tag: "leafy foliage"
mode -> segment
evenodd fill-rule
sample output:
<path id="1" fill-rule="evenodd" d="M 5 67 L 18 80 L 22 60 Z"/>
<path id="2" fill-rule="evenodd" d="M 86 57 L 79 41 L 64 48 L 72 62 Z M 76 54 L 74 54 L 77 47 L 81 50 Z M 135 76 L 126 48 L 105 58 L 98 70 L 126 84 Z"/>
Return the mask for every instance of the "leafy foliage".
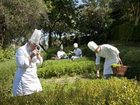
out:
<path id="1" fill-rule="evenodd" d="M 0 101 L 1 105 L 21 104 L 26 104 L 30 105 L 34 104 L 43 105 L 41 104 L 54 105 L 52 104 L 59 105 L 64 105 L 68 104 L 77 105 L 91 105 L 93 102 L 96 105 L 102 104 L 121 105 L 125 104 L 130 105 L 139 105 L 140 103 L 139 98 L 140 100 L 140 94 L 139 96 L 140 90 L 139 81 L 129 80 L 125 78 L 115 78 L 115 77 L 108 80 L 100 79 L 93 79 L 81 78 L 77 78 L 72 82 L 67 79 L 67 77 L 63 78 L 63 81 L 57 82 L 52 77 L 51 81 L 43 78 L 47 78 L 45 72 L 52 74 L 56 74 L 50 76 L 56 76 L 60 77 L 64 74 L 68 73 L 68 75 L 73 76 L 77 74 L 89 74 L 93 71 L 94 67 L 94 62 L 86 58 L 82 58 L 81 60 L 77 60 L 73 61 L 69 60 L 45 61 L 43 65 L 40 68 L 38 72 L 40 77 L 41 77 L 41 83 L 43 87 L 43 91 L 39 93 L 37 93 L 27 96 L 17 97 L 13 97 L 12 94 L 12 86 L 15 72 L 16 68 L 15 61 L 12 60 L 3 62 L 0 63 Z M 133 74 L 132 71 L 139 71 L 139 47 L 138 49 L 131 47 L 130 47 L 123 46 L 119 48 L 121 52 L 121 56 L 124 64 L 131 64 L 129 65 L 133 68 L 130 74 Z M 65 66 L 69 68 L 66 71 Z M 138 68 L 134 68 L 135 65 Z M 44 67 L 44 71 L 43 73 L 43 69 Z M 69 66 L 70 64 L 71 68 Z M 73 64 L 75 63 L 76 65 Z M 90 74 L 93 75 L 95 74 Z"/>
<path id="2" fill-rule="evenodd" d="M 135 81 L 131 81 L 124 78 L 120 79 L 116 78 L 113 78 L 109 80 L 98 79 L 96 80 L 82 80 L 78 79 L 74 82 L 72 83 L 66 80 L 66 81 L 62 83 L 54 82 L 45 82 L 47 81 L 42 79 L 43 89 L 44 89 L 43 92 L 39 93 L 36 93 L 28 96 L 16 97 L 6 96 L 2 98 L 4 99 L 0 101 L 2 105 L 3 104 L 30 104 L 30 105 L 34 104 L 43 105 L 41 104 L 48 105 L 70 105 L 68 104 L 77 105 L 92 105 L 93 103 L 96 105 L 112 104 L 115 105 L 121 105 L 125 104 L 130 105 L 138 105 L 140 104 L 139 100 L 140 96 L 139 97 L 140 88 L 139 83 L 138 83 Z"/>
<path id="3" fill-rule="evenodd" d="M 110 15 L 113 20 L 113 23 L 111 27 L 110 28 L 111 33 L 113 37 L 113 38 L 110 39 L 125 41 L 125 42 L 130 41 L 139 41 L 140 39 L 139 31 L 140 29 L 140 20 L 139 22 L 140 18 L 139 19 L 140 15 L 140 4 L 139 0 L 113 0 L 112 4 L 111 2 L 110 5 L 111 9 L 112 7 L 112 13 Z"/>
<path id="4" fill-rule="evenodd" d="M 61 35 L 63 32 L 67 32 L 70 31 L 73 26 L 73 25 L 72 21 L 75 14 L 75 12 L 74 1 L 72 0 L 44 0 L 46 5 L 47 7 L 48 5 L 48 9 L 50 6 L 50 9 L 48 13 L 48 15 L 49 21 L 45 21 L 45 16 L 44 18 L 44 22 L 42 24 L 43 29 L 48 32 L 49 32 L 49 46 L 52 46 L 52 32 L 54 32 L 60 36 L 60 40 L 61 39 Z M 51 5 L 46 4 L 48 3 Z"/>
<path id="5" fill-rule="evenodd" d="M 68 60 L 70 59 L 62 60 L 48 60 L 44 62 L 42 66 L 39 70 L 38 72 L 39 76 L 39 77 L 43 78 L 58 77 L 65 75 L 71 75 L 69 76 L 78 75 L 87 75 L 88 73 L 88 76 L 92 74 L 94 74 L 95 69 L 95 65 L 92 60 L 88 60 L 87 58 L 81 58 L 83 59 L 75 60 Z"/>
<path id="6" fill-rule="evenodd" d="M 37 28 L 40 23 L 41 14 L 44 14 L 46 10 L 46 8 L 43 1 L 41 0 L 23 0 L 2 0 L 0 4 L 0 8 L 1 14 L 0 16 L 3 28 L 2 32 L 2 36 L 0 36 L 1 37 L 3 38 L 3 44 L 6 45 L 10 43 L 12 39 L 24 37 L 28 37 L 29 33 L 33 30 L 31 29 Z"/>
<path id="7" fill-rule="evenodd" d="M 139 18 L 140 14 L 139 10 L 140 8 L 140 4 L 139 0 L 124 0 L 126 1 L 122 0 L 113 0 L 112 4 L 111 2 L 110 5 L 113 10 L 112 13 L 113 18 L 117 20 L 115 21 L 120 20 L 122 22 L 127 20 L 128 21 L 131 23 L 132 22 L 135 24 L 133 25 L 138 25 L 139 23 Z"/>
<path id="8" fill-rule="evenodd" d="M 88 40 L 93 40 L 98 42 L 99 43 L 105 43 L 106 37 L 107 39 L 107 35 L 106 31 L 112 23 L 110 22 L 112 22 L 110 17 L 109 16 L 110 11 L 111 13 L 111 8 L 109 8 L 109 3 L 110 1 L 108 0 L 104 1 L 102 0 L 102 2 L 97 2 L 93 1 L 86 3 L 88 4 L 80 8 L 79 6 L 79 9 L 77 11 L 78 16 L 76 22 L 78 23 L 76 24 L 79 31 L 85 35 L 89 35 L 92 37 Z"/>
<path id="9" fill-rule="evenodd" d="M 123 49 L 122 52 L 122 56 L 123 54 L 122 59 L 124 63 L 125 64 L 129 66 L 130 66 L 126 74 L 127 77 L 130 78 L 135 78 L 139 80 L 140 80 L 140 73 L 139 69 L 140 65 L 140 59 L 139 55 L 140 51 L 138 47 L 138 49 L 134 49 L 131 47 L 130 47 L 124 51 Z"/>
<path id="10" fill-rule="evenodd" d="M 12 92 L 12 84 L 13 78 L 15 71 L 16 65 L 14 60 L 8 60 L 10 61 L 1 62 L 0 65 L 0 95 L 1 93 L 0 98 L 0 103 L 1 103 L 5 104 L 2 102 L 5 102 L 5 99 L 11 96 Z"/>
<path id="11" fill-rule="evenodd" d="M 5 49 L 0 49 L 0 62 L 3 61 L 9 60 L 14 58 L 15 52 L 15 50 L 11 48 L 7 48 Z"/>

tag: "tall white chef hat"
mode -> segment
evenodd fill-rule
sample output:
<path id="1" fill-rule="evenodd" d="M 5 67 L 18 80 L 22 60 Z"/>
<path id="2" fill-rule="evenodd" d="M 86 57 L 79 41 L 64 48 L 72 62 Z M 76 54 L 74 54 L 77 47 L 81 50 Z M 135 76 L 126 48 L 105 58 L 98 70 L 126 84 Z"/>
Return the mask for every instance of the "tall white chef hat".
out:
<path id="1" fill-rule="evenodd" d="M 73 44 L 74 48 L 78 48 L 78 43 L 75 43 Z"/>
<path id="2" fill-rule="evenodd" d="M 92 49 L 90 50 L 95 51 L 98 47 L 98 46 L 94 41 L 90 41 L 88 44 L 89 49 Z"/>
<path id="3" fill-rule="evenodd" d="M 30 39 L 29 38 L 29 42 L 34 43 L 34 44 L 39 45 L 39 44 L 41 37 L 42 34 L 41 30 L 35 29 Z"/>

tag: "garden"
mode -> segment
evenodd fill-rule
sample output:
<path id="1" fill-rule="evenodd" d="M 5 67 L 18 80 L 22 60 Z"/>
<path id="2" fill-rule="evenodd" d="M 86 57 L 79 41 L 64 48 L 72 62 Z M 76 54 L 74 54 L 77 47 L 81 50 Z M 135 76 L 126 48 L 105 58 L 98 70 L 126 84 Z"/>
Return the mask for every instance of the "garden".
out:
<path id="1" fill-rule="evenodd" d="M 1 96 L 0 101 L 1 105 L 19 105 L 25 104 L 30 105 L 34 104 L 36 105 L 40 104 L 39 105 L 43 104 L 48 105 L 83 105 L 92 105 L 90 104 L 99 105 L 104 105 L 108 104 L 115 105 L 125 105 L 123 104 L 132 105 L 139 105 L 140 103 L 139 98 L 140 88 L 139 77 L 138 77 L 140 73 L 138 68 L 140 64 L 139 65 L 140 60 L 138 56 L 140 51 L 139 48 L 135 47 L 125 47 L 126 50 L 124 50 L 124 46 L 120 51 L 122 52 L 122 57 L 125 64 L 131 66 L 131 68 L 129 69 L 124 77 L 111 77 L 113 78 L 107 80 L 102 77 L 98 78 L 96 76 L 95 64 L 94 60 L 94 56 L 90 57 L 86 56 L 86 54 L 90 55 L 91 52 L 89 50 L 89 54 L 87 54 L 86 50 L 85 46 L 81 48 L 86 52 L 85 56 L 80 59 L 76 60 L 65 59 L 59 60 L 50 60 L 52 59 L 45 60 L 41 66 L 39 66 L 38 73 L 39 78 L 40 78 L 43 89 L 43 91 L 39 93 L 35 93 L 31 95 L 27 96 L 23 96 L 13 97 L 12 92 L 13 81 L 16 69 L 16 65 L 14 56 L 10 58 L 7 56 L 7 58 L 4 56 L 0 58 L 5 58 L 5 60 L 1 61 L 0 66 L 0 92 Z M 12 54 L 13 54 L 12 50 L 11 52 L 7 54 Z M 127 59 L 133 56 L 131 59 Z M 133 55 L 135 52 L 135 56 Z M 52 49 L 48 50 L 51 51 Z M 134 59 L 137 58 L 137 60 Z"/>
<path id="2" fill-rule="evenodd" d="M 0 51 L 0 105 L 140 105 L 140 17 L 140 0 L 1 0 L 0 3 Z M 16 53 L 18 48 L 29 42 L 35 29 L 38 29 L 41 33 L 41 37 L 37 46 L 38 47 L 43 58 L 43 63 L 37 67 L 37 75 L 41 83 L 43 90 L 39 92 L 34 92 L 33 94 L 21 96 L 13 96 L 13 84 L 17 68 L 16 59 Z M 101 57 L 100 71 L 100 75 L 98 78 L 97 74 L 96 58 L 95 53 L 88 48 L 88 42 L 93 41 L 98 45 L 107 44 L 115 46 L 120 52 L 120 57 L 124 65 L 129 66 L 124 76 L 117 76 L 113 75 L 110 79 L 105 79 L 103 75 L 103 68 L 105 59 Z M 79 59 L 59 59 L 55 60 L 51 58 L 56 56 L 58 50 L 63 46 L 63 50 L 69 55 L 69 52 L 74 50 L 73 44 L 78 42 L 78 46 L 82 51 L 82 57 Z"/>

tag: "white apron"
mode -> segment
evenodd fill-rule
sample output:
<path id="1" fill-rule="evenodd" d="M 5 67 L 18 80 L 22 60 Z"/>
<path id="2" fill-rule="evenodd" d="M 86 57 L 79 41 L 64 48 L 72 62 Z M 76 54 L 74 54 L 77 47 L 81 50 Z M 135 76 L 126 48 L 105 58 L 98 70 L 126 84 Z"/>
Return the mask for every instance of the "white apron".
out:
<path id="1" fill-rule="evenodd" d="M 39 58 L 42 60 L 38 60 L 36 56 L 33 58 L 31 64 L 29 64 L 29 60 L 28 58 L 30 53 L 31 53 L 28 49 L 27 44 L 25 44 L 25 45 L 19 48 L 16 53 L 16 57 L 17 69 L 14 81 L 13 88 L 13 95 L 16 96 L 20 96 L 32 94 L 32 93 L 42 91 L 42 87 L 40 83 L 39 79 L 37 75 L 37 65 L 42 63 L 43 61 L 42 57 Z"/>

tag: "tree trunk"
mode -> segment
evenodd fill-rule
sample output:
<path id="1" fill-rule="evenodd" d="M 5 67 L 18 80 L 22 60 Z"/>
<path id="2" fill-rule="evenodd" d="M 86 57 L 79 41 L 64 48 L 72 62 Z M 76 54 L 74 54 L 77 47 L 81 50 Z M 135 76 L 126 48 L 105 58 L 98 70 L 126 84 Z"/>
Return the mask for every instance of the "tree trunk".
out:
<path id="1" fill-rule="evenodd" d="M 2 34 L 0 34 L 0 46 L 3 46 L 3 43 L 4 39 Z"/>
<path id="2" fill-rule="evenodd" d="M 52 30 L 50 28 L 49 33 L 49 47 L 53 46 L 52 45 L 52 38 L 51 33 L 52 35 Z"/>
<path id="3" fill-rule="evenodd" d="M 136 17 L 135 24 L 135 26 L 137 26 L 139 21 L 139 17 Z"/>

